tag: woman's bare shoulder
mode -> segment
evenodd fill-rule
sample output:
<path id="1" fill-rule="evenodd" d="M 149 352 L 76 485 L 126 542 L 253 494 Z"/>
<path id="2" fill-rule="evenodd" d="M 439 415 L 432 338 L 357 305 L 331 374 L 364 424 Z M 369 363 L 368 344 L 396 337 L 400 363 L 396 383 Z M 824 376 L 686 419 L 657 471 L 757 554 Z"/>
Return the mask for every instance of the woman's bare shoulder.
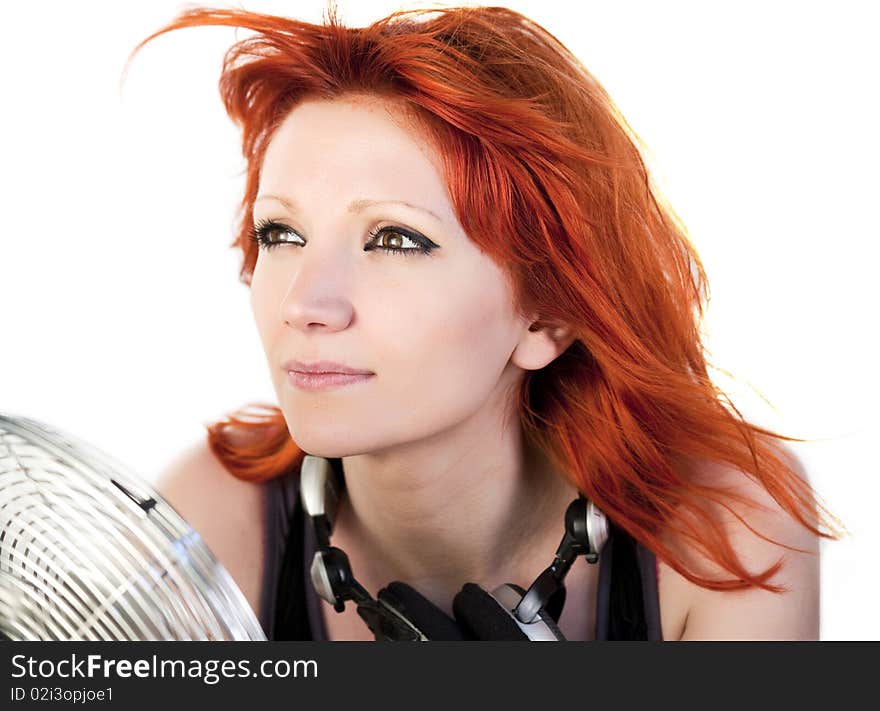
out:
<path id="1" fill-rule="evenodd" d="M 662 609 L 664 594 L 679 614 L 685 612 L 680 639 L 689 640 L 724 639 L 817 639 L 819 632 L 819 546 L 817 537 L 793 519 L 761 484 L 734 467 L 724 464 L 703 462 L 699 472 L 700 477 L 721 487 L 745 496 L 755 506 L 747 506 L 731 503 L 729 508 L 713 505 L 711 509 L 717 511 L 719 523 L 725 528 L 734 552 L 753 574 L 761 572 L 781 559 L 783 567 L 771 581 L 788 589 L 782 594 L 754 588 L 732 592 L 709 590 L 696 585 L 662 562 L 658 566 L 661 573 L 659 584 Z M 691 570 L 705 577 L 729 579 L 730 573 L 708 559 L 691 546 L 669 541 Z M 804 466 L 789 448 L 777 445 L 795 474 L 809 483 Z"/>
<path id="2" fill-rule="evenodd" d="M 192 444 L 175 457 L 161 473 L 155 484 L 156 491 L 197 531 L 208 547 L 232 577 L 247 599 L 255 613 L 259 614 L 263 569 L 266 485 L 243 481 L 230 474 L 205 440 Z"/>

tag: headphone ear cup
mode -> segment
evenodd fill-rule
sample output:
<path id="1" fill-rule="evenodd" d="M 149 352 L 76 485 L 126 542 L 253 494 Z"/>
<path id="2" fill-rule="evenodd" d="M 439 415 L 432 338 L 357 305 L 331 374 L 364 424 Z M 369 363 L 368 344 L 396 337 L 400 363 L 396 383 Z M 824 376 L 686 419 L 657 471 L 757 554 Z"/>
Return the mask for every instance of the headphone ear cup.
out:
<path id="1" fill-rule="evenodd" d="M 546 605 L 539 610 L 538 615 L 551 634 L 554 636 L 556 641 L 567 641 L 560 629 L 558 625 L 558 620 L 561 614 L 565 599 L 566 591 L 564 587 L 558 590 Z M 513 586 L 522 597 L 527 591 L 519 586 Z M 553 608 L 552 613 L 549 608 Z"/>
<path id="2" fill-rule="evenodd" d="M 456 620 L 472 634 L 475 639 L 499 641 L 528 641 L 529 637 L 511 613 L 506 601 L 491 594 L 475 583 L 466 583 L 453 600 L 453 608 Z M 516 596 L 516 593 L 509 593 L 506 597 Z M 507 586 L 500 586 L 496 591 Z"/>
<path id="3" fill-rule="evenodd" d="M 507 611 L 512 623 L 518 627 L 525 638 L 534 641 L 566 641 L 554 618 L 545 606 L 538 611 L 538 620 L 528 624 L 520 623 L 511 612 L 525 595 L 527 591 L 518 585 L 510 583 L 500 586 L 492 591 L 491 597 L 495 599 L 496 603 Z M 553 597 L 548 605 L 553 603 Z"/>
<path id="4" fill-rule="evenodd" d="M 379 591 L 376 599 L 382 604 L 392 609 L 421 631 L 428 640 L 435 641 L 461 641 L 469 639 L 456 622 L 433 603 L 412 587 L 405 583 L 397 581 L 393 581 Z"/>

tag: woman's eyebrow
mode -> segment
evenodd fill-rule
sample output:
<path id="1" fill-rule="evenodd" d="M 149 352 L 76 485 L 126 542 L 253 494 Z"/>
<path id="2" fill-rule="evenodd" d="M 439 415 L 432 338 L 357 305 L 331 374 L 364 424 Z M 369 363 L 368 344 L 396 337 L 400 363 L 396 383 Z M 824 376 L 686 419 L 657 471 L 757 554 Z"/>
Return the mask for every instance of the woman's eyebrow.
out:
<path id="1" fill-rule="evenodd" d="M 351 202 L 347 208 L 350 213 L 358 213 L 371 206 L 383 204 L 395 204 L 400 205 L 429 214 L 431 216 L 440 222 L 444 222 L 442 218 L 428 208 L 422 207 L 403 200 L 382 200 L 358 199 Z M 257 197 L 254 202 L 257 202 L 264 199 L 273 199 L 279 202 L 292 211 L 296 211 L 296 206 L 293 201 L 284 197 L 272 194 L 264 194 Z"/>

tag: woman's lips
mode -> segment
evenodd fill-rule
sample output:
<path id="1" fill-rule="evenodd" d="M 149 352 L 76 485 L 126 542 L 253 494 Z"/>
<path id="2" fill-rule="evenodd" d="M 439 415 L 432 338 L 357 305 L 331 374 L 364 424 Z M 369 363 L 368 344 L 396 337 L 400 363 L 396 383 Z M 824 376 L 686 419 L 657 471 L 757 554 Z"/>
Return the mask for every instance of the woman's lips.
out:
<path id="1" fill-rule="evenodd" d="M 375 374 L 317 373 L 306 373 L 294 371 L 287 371 L 288 383 L 302 390 L 313 391 L 337 388 L 368 380 Z"/>

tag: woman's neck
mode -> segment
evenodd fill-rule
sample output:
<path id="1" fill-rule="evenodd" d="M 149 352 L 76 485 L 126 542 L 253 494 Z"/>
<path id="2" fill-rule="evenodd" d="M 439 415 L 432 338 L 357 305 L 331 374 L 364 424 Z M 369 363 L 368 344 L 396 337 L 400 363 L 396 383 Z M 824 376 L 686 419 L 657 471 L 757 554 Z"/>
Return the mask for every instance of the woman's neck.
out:
<path id="1" fill-rule="evenodd" d="M 563 533 L 565 508 L 577 495 L 576 489 L 553 469 L 540 451 L 524 445 L 518 429 L 499 439 L 451 431 L 425 442 L 398 447 L 392 451 L 347 457 L 342 460 L 347 489 L 339 508 L 331 543 L 347 552 L 356 578 L 372 594 L 395 579 L 411 585 L 450 615 L 453 598 L 465 582 L 474 582 L 489 590 L 505 582 L 527 586 L 550 562 Z"/>

